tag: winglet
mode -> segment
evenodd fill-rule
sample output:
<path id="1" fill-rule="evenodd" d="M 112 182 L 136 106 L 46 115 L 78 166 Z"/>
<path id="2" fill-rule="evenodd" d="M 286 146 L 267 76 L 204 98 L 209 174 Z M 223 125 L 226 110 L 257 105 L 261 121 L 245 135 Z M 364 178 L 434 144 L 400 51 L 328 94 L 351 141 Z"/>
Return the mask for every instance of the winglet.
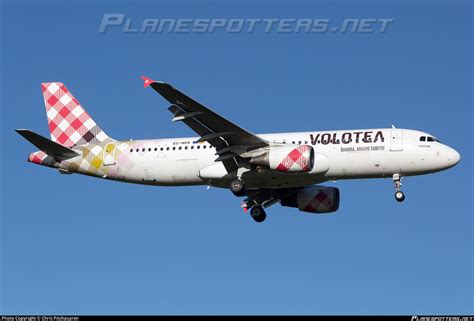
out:
<path id="1" fill-rule="evenodd" d="M 141 76 L 141 77 L 144 81 L 144 88 L 148 87 L 150 85 L 155 82 L 155 81 L 145 76 Z"/>

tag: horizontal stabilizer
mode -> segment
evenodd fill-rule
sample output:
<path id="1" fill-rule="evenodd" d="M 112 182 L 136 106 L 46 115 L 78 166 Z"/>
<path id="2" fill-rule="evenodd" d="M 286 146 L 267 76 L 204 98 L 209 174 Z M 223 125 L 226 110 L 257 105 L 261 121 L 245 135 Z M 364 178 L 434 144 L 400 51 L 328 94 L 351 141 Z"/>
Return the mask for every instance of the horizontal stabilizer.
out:
<path id="1" fill-rule="evenodd" d="M 44 137 L 29 130 L 23 129 L 14 130 L 39 149 L 48 155 L 58 159 L 67 159 L 75 157 L 81 155 L 71 149 L 50 140 Z"/>

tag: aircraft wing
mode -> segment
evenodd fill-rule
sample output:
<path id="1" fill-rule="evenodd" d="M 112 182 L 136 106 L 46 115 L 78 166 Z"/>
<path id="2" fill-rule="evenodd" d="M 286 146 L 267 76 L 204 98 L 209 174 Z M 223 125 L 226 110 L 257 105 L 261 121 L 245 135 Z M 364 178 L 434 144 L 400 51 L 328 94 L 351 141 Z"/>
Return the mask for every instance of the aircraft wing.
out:
<path id="1" fill-rule="evenodd" d="M 199 142 L 207 141 L 210 144 L 215 147 L 219 156 L 215 161 L 223 161 L 228 171 L 235 170 L 237 164 L 235 159 L 238 155 L 234 152 L 237 150 L 246 151 L 270 145 L 263 139 L 238 126 L 204 106 L 188 96 L 166 83 L 152 80 L 152 79 L 142 76 L 144 83 L 144 87 L 150 86 L 168 101 L 172 104 L 168 109 L 174 116 L 173 121 L 182 121 L 200 136 Z M 231 166 L 233 162 L 236 166 Z"/>

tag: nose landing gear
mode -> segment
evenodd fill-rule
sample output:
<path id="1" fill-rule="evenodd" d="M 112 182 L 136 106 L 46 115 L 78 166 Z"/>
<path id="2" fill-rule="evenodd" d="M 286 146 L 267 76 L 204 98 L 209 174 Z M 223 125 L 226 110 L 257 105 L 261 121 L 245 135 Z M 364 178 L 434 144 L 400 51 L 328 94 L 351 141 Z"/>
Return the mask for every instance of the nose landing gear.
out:
<path id="1" fill-rule="evenodd" d="M 393 178 L 394 186 L 396 190 L 395 195 L 395 199 L 399 202 L 403 202 L 405 199 L 405 195 L 401 190 L 401 182 L 402 176 L 398 174 L 393 174 Z"/>

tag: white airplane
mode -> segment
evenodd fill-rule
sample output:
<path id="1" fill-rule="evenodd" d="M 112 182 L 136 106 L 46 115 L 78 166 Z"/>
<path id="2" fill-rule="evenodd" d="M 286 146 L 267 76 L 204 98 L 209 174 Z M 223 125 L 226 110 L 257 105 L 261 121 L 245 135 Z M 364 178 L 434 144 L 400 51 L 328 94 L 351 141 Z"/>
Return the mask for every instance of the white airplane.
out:
<path id="1" fill-rule="evenodd" d="M 105 134 L 63 84 L 58 82 L 42 83 L 42 89 L 51 136 L 50 140 L 31 131 L 21 129 L 15 130 L 40 150 L 29 155 L 28 161 L 57 169 L 63 174 L 76 173 L 130 183 L 165 186 L 205 185 L 230 189 L 237 196 L 245 196 L 242 206 L 257 223 L 266 219 L 265 208 L 277 203 L 311 213 L 328 213 L 336 211 L 339 206 L 340 194 L 338 188 L 319 185 L 324 182 L 345 179 L 378 178 L 392 177 L 394 183 L 396 200 L 401 202 L 406 198 L 401 189 L 401 177 L 433 173 L 455 166 L 460 160 L 460 154 L 430 134 L 414 130 L 391 128 L 263 134 L 254 134 L 238 126 L 192 99 L 168 84 L 143 77 L 145 87 L 152 87 L 172 105 L 167 109 L 174 115 L 172 121 L 185 123 L 200 137 L 118 141 Z"/>

